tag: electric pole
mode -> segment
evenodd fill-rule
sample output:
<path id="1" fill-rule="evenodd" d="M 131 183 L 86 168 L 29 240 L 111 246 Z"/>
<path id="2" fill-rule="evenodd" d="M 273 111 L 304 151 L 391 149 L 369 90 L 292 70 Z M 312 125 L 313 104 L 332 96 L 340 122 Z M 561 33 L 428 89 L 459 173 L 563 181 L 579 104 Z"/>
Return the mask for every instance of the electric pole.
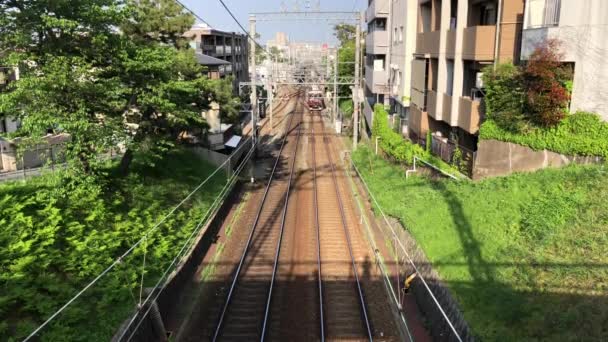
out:
<path id="1" fill-rule="evenodd" d="M 274 61 L 272 61 L 273 64 L 272 68 L 271 69 L 271 73 L 269 79 L 269 86 L 267 90 L 269 101 L 270 118 L 269 122 L 270 126 L 270 130 L 271 136 L 273 133 L 273 84 L 275 75 L 274 68 Z"/>
<path id="2" fill-rule="evenodd" d="M 251 93 L 250 98 L 252 114 L 252 142 L 255 148 L 257 140 L 257 111 L 258 107 L 257 103 L 257 99 L 256 70 L 256 41 L 255 43 L 256 29 L 255 25 L 256 21 L 254 15 L 250 15 L 249 19 L 250 25 L 250 59 L 251 71 Z"/>
<path id="3" fill-rule="evenodd" d="M 332 123 L 335 123 L 335 121 L 338 115 L 338 99 L 337 86 L 338 66 L 338 55 L 339 51 L 337 47 L 336 50 L 334 64 L 334 78 L 333 76 L 334 85 L 333 89 L 334 95 L 334 109 L 333 114 L 334 112 Z"/>
<path id="4" fill-rule="evenodd" d="M 361 26 L 362 16 L 360 12 L 358 14 L 358 19 L 356 23 L 356 44 L 355 63 L 355 80 L 353 100 L 354 107 L 354 111 L 353 116 L 354 116 L 353 129 L 353 151 L 355 151 L 357 147 L 358 139 L 359 117 L 359 83 L 360 61 L 361 39 L 360 37 L 361 33 Z"/>

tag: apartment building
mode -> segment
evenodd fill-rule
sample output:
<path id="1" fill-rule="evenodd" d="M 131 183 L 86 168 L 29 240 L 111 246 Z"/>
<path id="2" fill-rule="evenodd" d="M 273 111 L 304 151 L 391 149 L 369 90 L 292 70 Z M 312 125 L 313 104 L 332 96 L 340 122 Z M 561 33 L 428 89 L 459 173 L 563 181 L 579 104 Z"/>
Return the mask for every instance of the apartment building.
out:
<path id="1" fill-rule="evenodd" d="M 403 124 L 401 127 L 403 133 L 407 133 L 407 124 L 411 95 L 411 67 L 414 56 L 416 37 L 417 11 L 417 1 L 405 0 L 390 0 L 389 17 L 390 29 L 389 64 L 387 85 L 389 89 L 390 103 L 390 113 L 396 115 Z"/>
<path id="2" fill-rule="evenodd" d="M 411 102 L 409 124 L 409 133 L 413 140 L 419 139 L 423 140 L 429 130 L 446 143 L 455 143 L 466 149 L 475 150 L 481 115 L 480 105 L 483 95 L 481 73 L 483 68 L 494 63 L 510 60 L 517 63 L 520 55 L 522 26 L 524 13 L 524 0 L 418 0 L 415 57 L 412 64 Z"/>
<path id="3" fill-rule="evenodd" d="M 216 63 L 220 79 L 229 76 L 234 76 L 234 89 L 238 92 L 238 82 L 245 82 L 249 80 L 248 65 L 248 41 L 246 35 L 233 32 L 227 32 L 214 29 L 204 24 L 197 24 L 183 35 L 191 40 L 191 46 L 205 55 L 228 62 L 229 64 L 225 65 Z"/>
<path id="4" fill-rule="evenodd" d="M 373 113 L 373 108 L 376 103 L 387 104 L 389 92 L 388 81 L 389 34 L 389 8 L 391 0 L 368 0 L 368 7 L 365 14 L 367 26 L 367 31 L 365 43 L 365 65 L 364 69 L 365 77 L 365 87 L 364 92 L 365 98 L 363 111 L 368 127 L 372 127 Z"/>
<path id="5" fill-rule="evenodd" d="M 525 17 L 522 38 L 522 58 L 526 59 L 532 52 L 537 45 L 549 39 L 559 40 L 563 56 L 563 62 L 573 64 L 574 73 L 573 86 L 571 97 L 570 110 L 575 111 L 580 110 L 598 113 L 604 120 L 608 121 L 608 46 L 608 1 L 604 0 L 526 0 Z"/>

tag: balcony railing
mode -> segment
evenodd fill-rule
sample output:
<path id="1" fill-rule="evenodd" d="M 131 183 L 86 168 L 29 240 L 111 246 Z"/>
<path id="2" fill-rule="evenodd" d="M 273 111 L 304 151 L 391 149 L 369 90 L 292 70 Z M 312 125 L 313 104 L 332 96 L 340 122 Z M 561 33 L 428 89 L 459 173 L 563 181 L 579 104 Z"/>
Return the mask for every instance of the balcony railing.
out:
<path id="1" fill-rule="evenodd" d="M 418 33 L 416 39 L 416 53 L 423 54 L 439 54 L 440 31 L 438 30 L 436 31 L 432 31 L 428 32 Z"/>
<path id="2" fill-rule="evenodd" d="M 381 93 L 386 91 L 387 85 L 387 75 L 385 70 L 374 70 L 374 68 L 366 64 L 365 69 L 365 80 L 368 87 L 372 92 L 377 93 Z"/>
<path id="3" fill-rule="evenodd" d="M 451 124 L 452 108 L 452 96 L 451 96 L 444 93 L 442 94 L 443 98 L 442 119 L 444 121 L 447 123 Z"/>
<path id="4" fill-rule="evenodd" d="M 366 52 L 369 54 L 380 55 L 388 53 L 388 31 L 375 31 L 367 34 L 366 37 Z"/>
<path id="5" fill-rule="evenodd" d="M 411 103 L 417 106 L 420 110 L 425 111 L 426 111 L 426 106 L 425 102 L 426 98 L 426 93 L 423 91 L 417 90 L 419 89 L 412 88 L 411 93 Z"/>
<path id="6" fill-rule="evenodd" d="M 477 133 L 479 129 L 480 119 L 480 102 L 472 100 L 469 96 L 465 97 L 460 97 L 459 102 L 458 126 L 470 133 L 473 134 Z"/>
<path id="7" fill-rule="evenodd" d="M 463 42 L 462 53 L 464 59 L 473 60 L 489 61 L 494 59 L 494 54 L 496 26 L 494 25 L 485 25 L 483 26 L 473 26 L 464 28 L 463 35 Z"/>
<path id="8" fill-rule="evenodd" d="M 436 119 L 438 119 L 437 113 L 436 111 L 437 97 L 437 93 L 433 90 L 428 90 L 427 93 L 427 103 L 426 107 L 428 114 L 432 117 Z"/>
<path id="9" fill-rule="evenodd" d="M 389 0 L 373 0 L 367 9 L 365 14 L 366 16 L 366 22 L 370 23 L 369 22 L 376 18 L 387 18 L 389 13 Z"/>

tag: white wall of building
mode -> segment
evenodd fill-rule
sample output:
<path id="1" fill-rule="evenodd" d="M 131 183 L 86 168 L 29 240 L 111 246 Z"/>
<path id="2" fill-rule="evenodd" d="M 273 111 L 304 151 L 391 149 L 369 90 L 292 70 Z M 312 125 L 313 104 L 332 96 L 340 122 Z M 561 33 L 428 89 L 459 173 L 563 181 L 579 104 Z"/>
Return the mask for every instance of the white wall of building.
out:
<path id="1" fill-rule="evenodd" d="M 557 26 L 545 26 L 552 21 L 546 10 L 559 1 L 553 0 L 527 0 L 522 43 L 522 58 L 526 59 L 538 44 L 547 39 L 555 38 L 561 41 L 564 62 L 575 62 L 573 89 L 571 105 L 571 111 L 583 110 L 598 113 L 604 120 L 608 121 L 608 0 L 561 0 L 561 7 L 559 11 L 559 21 Z"/>
<path id="2" fill-rule="evenodd" d="M 390 19 L 391 44 L 390 65 L 389 64 L 390 76 L 390 95 L 401 103 L 405 107 L 409 106 L 411 94 L 411 67 L 416 41 L 417 1 L 399 0 L 390 0 L 392 3 Z"/>

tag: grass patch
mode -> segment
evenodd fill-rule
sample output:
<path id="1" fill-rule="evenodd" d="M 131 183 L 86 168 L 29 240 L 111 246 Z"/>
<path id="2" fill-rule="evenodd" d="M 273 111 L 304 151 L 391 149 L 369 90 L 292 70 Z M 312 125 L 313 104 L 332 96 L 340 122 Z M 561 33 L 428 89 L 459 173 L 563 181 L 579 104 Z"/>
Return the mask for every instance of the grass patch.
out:
<path id="1" fill-rule="evenodd" d="M 130 175 L 123 178 L 114 177 L 114 166 L 109 166 L 105 175 L 90 181 L 83 177 L 78 184 L 70 183 L 62 172 L 30 179 L 25 182 L 12 182 L 0 184 L 0 286 L 4 289 L 0 294 L 0 336 L 16 340 L 21 340 L 115 260 L 163 217 L 215 169 L 189 151 L 176 150 L 154 164 L 135 164 Z M 141 245 L 41 332 L 40 341 L 74 340 L 91 341 L 109 340 L 121 322 L 133 312 L 139 296 L 139 287 L 144 253 L 146 260 L 144 286 L 153 286 L 179 250 L 226 182 L 225 173 L 219 172 L 216 176 L 187 201 Z"/>
<path id="2" fill-rule="evenodd" d="M 353 153 L 353 158 L 380 204 L 388 215 L 398 218 L 414 237 L 458 301 L 475 334 L 486 341 L 573 340 L 604 340 L 608 333 L 608 219 L 608 170 L 603 166 L 573 166 L 474 182 L 434 181 L 421 176 L 405 177 L 405 169 L 377 157 L 365 146 Z"/>

